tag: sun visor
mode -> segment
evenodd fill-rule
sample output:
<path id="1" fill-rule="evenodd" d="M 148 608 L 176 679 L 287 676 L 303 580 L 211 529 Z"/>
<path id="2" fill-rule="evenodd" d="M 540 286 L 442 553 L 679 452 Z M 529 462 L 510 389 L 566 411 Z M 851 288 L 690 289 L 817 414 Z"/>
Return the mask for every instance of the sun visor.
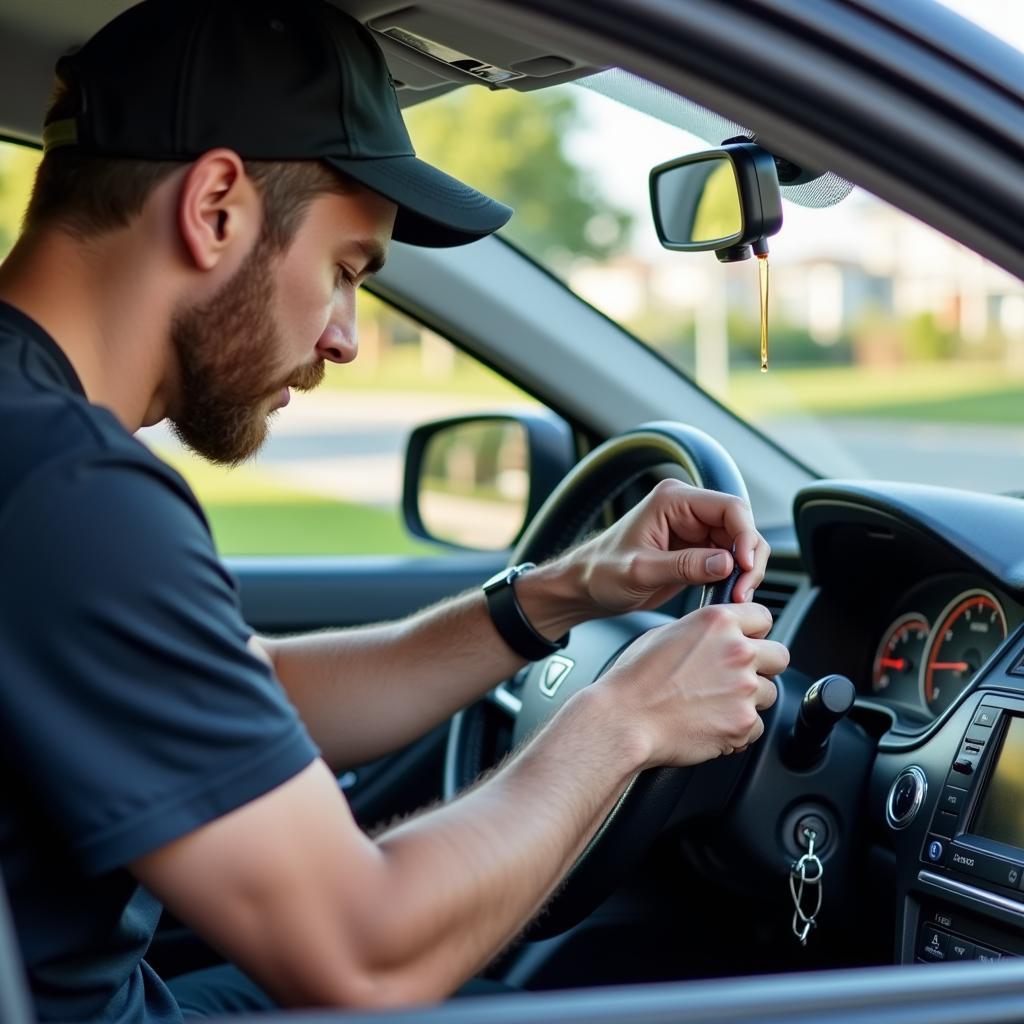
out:
<path id="1" fill-rule="evenodd" d="M 403 89 L 433 91 L 441 84 L 482 84 L 487 86 L 524 90 L 574 80 L 597 70 L 568 55 L 554 52 L 542 44 L 489 31 L 477 22 L 463 20 L 454 14 L 421 5 L 395 7 L 394 11 L 374 14 L 366 23 L 378 36 L 393 72 L 400 98 Z"/>

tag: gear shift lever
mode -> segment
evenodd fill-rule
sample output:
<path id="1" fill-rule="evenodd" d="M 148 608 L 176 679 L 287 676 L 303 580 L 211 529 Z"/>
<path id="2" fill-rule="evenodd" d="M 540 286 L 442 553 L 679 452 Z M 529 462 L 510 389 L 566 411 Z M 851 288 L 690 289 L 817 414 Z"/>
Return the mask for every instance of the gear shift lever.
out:
<path id="1" fill-rule="evenodd" d="M 823 677 L 809 687 L 802 701 L 792 732 L 785 745 L 783 753 L 785 762 L 794 770 L 805 771 L 814 767 L 823 757 L 833 728 L 852 708 L 856 694 L 855 686 L 846 676 L 835 674 Z"/>

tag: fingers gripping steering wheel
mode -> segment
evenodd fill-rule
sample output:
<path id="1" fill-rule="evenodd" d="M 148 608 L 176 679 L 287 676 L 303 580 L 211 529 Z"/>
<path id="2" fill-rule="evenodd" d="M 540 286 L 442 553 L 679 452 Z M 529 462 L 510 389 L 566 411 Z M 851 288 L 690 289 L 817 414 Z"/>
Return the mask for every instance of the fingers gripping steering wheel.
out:
<path id="1" fill-rule="evenodd" d="M 598 678 L 627 646 L 646 631 L 671 619 L 655 612 L 638 612 L 575 626 L 567 649 L 533 664 L 516 678 L 495 688 L 489 695 L 455 716 L 449 731 L 444 784 L 445 799 L 450 799 L 495 764 L 509 747 L 516 747 L 555 714 L 572 695 Z M 673 421 L 647 423 L 605 442 L 577 464 L 545 502 L 517 545 L 509 564 L 543 562 L 574 544 L 596 514 L 642 473 L 670 463 L 682 468 L 696 485 L 747 499 L 746 487 L 734 460 L 718 442 L 698 429 Z M 630 868 L 637 864 L 665 824 L 694 773 L 692 769 L 659 768 L 637 774 L 574 865 L 563 888 L 531 930 L 530 939 L 558 934 L 587 916 Z M 705 590 L 701 604 L 730 602 L 739 567 L 726 579 Z"/>

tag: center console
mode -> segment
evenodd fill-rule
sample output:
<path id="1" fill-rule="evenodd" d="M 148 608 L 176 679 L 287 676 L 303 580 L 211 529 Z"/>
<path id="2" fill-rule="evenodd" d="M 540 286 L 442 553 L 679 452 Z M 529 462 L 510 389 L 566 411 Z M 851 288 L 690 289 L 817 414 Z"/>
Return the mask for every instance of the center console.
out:
<path id="1" fill-rule="evenodd" d="M 1024 956 L 1024 698 L 994 693 L 977 693 L 958 710 L 958 728 L 952 719 L 944 725 L 944 751 L 921 750 L 923 763 L 903 766 L 890 785 L 885 806 L 886 819 L 903 849 L 901 863 L 908 866 L 901 879 L 903 912 L 900 958 L 902 962 L 934 962 L 954 960 L 993 961 L 1012 956 Z"/>

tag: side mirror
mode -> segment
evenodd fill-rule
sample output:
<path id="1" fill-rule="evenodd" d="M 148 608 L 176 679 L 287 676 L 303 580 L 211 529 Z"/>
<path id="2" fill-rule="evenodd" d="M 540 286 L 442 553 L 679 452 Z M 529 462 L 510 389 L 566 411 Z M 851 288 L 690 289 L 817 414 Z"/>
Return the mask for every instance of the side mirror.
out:
<path id="1" fill-rule="evenodd" d="M 668 249 L 678 251 L 714 251 L 721 262 L 732 262 L 767 253 L 767 237 L 778 232 L 782 224 L 782 207 L 775 158 L 755 143 L 731 143 L 718 149 L 688 155 L 655 167 L 650 173 L 650 193 L 655 226 L 661 244 Z"/>
<path id="2" fill-rule="evenodd" d="M 518 413 L 514 415 L 463 416 L 434 422 L 415 428 L 409 439 L 406 456 L 403 509 L 407 529 L 416 536 L 455 547 L 483 550 L 504 550 L 512 547 L 544 500 L 576 461 L 572 432 L 566 422 L 551 414 Z"/>

